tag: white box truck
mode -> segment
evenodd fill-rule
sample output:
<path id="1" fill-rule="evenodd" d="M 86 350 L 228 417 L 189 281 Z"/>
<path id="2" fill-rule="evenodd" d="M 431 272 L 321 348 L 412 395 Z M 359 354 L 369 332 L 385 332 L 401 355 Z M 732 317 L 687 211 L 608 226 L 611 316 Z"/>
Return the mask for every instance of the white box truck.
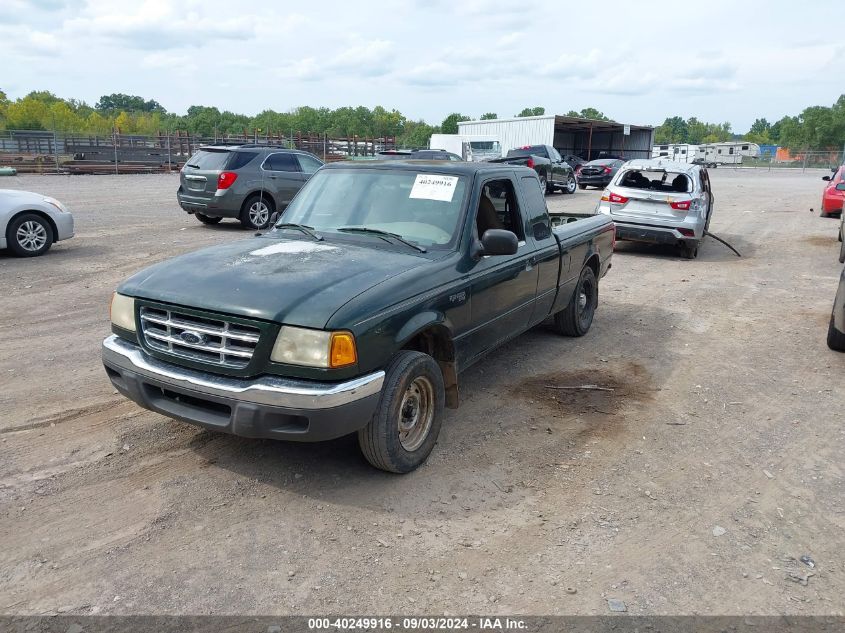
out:
<path id="1" fill-rule="evenodd" d="M 447 151 L 461 156 L 464 160 L 472 162 L 481 162 L 502 157 L 500 140 L 497 136 L 481 135 L 437 134 L 432 134 L 429 144 L 429 149 L 438 149 Z"/>

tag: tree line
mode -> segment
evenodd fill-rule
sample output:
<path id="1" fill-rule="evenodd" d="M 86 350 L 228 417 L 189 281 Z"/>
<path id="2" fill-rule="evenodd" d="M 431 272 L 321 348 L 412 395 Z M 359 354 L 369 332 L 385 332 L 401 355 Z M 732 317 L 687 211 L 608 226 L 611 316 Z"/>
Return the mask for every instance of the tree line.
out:
<path id="1" fill-rule="evenodd" d="M 333 138 L 394 136 L 401 147 L 426 147 L 432 133 L 457 133 L 459 122 L 475 118 L 459 112 L 450 113 L 438 126 L 409 118 L 396 109 L 359 107 L 319 108 L 304 106 L 285 112 L 266 109 L 253 117 L 207 106 L 193 105 L 183 114 L 169 112 L 156 101 L 119 93 L 102 96 L 93 106 L 74 99 L 63 99 L 48 91 L 34 91 L 19 99 L 11 100 L 0 89 L 0 130 L 55 130 L 59 132 L 106 136 L 117 130 L 123 134 L 152 135 L 161 132 L 183 131 L 202 137 L 222 137 L 229 134 L 279 134 L 304 133 L 327 134 Z M 745 135 L 734 134 L 729 123 L 707 123 L 696 118 L 670 117 L 655 129 L 655 142 L 697 144 L 740 139 L 761 144 L 777 144 L 796 150 L 840 148 L 845 144 L 845 94 L 831 106 L 810 106 L 795 116 L 786 116 L 774 123 L 759 117 Z M 568 111 L 567 116 L 610 121 L 604 113 L 591 107 L 578 111 Z M 513 116 L 521 117 L 545 115 L 544 107 L 525 107 Z M 483 120 L 498 119 L 497 112 L 484 112 L 476 118 Z"/>
<path id="2" fill-rule="evenodd" d="M 751 126 L 749 131 L 743 135 L 733 133 L 730 123 L 705 123 L 693 117 L 685 120 L 679 116 L 667 118 L 663 123 L 655 128 L 655 144 L 676 143 L 700 144 L 734 140 L 743 140 L 763 145 L 767 144 L 785 147 L 792 151 L 842 149 L 845 144 L 845 95 L 841 95 L 832 106 L 812 106 L 804 109 L 800 114 L 793 116 L 785 116 L 772 124 L 765 118 L 757 118 Z"/>

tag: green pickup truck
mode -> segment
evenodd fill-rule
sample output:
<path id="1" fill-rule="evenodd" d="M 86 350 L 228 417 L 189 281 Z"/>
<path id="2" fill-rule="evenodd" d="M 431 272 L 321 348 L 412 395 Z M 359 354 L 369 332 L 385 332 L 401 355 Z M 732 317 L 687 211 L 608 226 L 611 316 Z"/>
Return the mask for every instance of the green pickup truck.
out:
<path id="1" fill-rule="evenodd" d="M 607 215 L 550 217 L 533 169 L 482 163 L 395 161 L 327 164 L 310 179 L 268 233 L 195 252 L 144 269 L 121 284 L 111 302 L 112 335 L 103 341 L 102 356 L 107 374 L 118 391 L 147 409 L 209 429 L 249 437 L 318 442 L 357 432 L 362 453 L 373 466 L 391 472 L 407 473 L 425 461 L 437 440 L 445 406 L 458 407 L 458 374 L 506 341 L 550 318 L 559 334 L 579 337 L 589 330 L 598 301 L 598 281 L 610 268 L 615 228 Z"/>

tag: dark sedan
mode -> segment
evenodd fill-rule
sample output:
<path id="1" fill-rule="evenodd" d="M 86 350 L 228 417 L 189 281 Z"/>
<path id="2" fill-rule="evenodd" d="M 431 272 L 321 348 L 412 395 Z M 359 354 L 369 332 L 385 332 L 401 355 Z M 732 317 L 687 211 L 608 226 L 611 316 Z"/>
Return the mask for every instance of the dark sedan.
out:
<path id="1" fill-rule="evenodd" d="M 587 163 L 582 166 L 578 175 L 578 184 L 581 189 L 586 189 L 588 185 L 599 188 L 603 188 L 608 185 L 619 169 L 626 162 L 624 159 L 606 158 L 601 158 Z"/>

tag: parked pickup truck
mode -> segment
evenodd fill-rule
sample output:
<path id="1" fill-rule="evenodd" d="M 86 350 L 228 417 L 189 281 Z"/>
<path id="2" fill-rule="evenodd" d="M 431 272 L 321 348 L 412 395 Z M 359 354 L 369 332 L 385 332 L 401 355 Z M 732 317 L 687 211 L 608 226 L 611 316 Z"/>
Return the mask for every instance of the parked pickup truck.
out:
<path id="1" fill-rule="evenodd" d="M 117 390 L 147 409 L 210 429 L 248 437 L 311 441 L 325 440 L 356 432 L 363 455 L 373 466 L 391 472 L 407 472 L 419 466 L 432 450 L 441 426 L 444 406 L 458 407 L 458 374 L 503 343 L 549 318 L 560 335 L 581 336 L 589 330 L 597 305 L 599 280 L 610 267 L 616 229 L 607 215 L 593 215 L 553 227 L 534 171 L 526 168 L 487 163 L 398 161 L 328 164 L 311 178 L 268 233 L 194 252 L 144 269 L 119 285 L 111 304 L 112 333 L 101 346 L 105 370 Z"/>
<path id="2" fill-rule="evenodd" d="M 506 157 L 489 161 L 495 163 L 503 163 L 513 165 L 522 165 L 534 169 L 537 173 L 540 183 L 541 189 L 547 193 L 552 193 L 556 188 L 570 194 L 576 192 L 577 186 L 574 168 L 564 161 L 561 156 L 555 148 L 547 145 L 530 145 L 519 148 L 508 150 Z"/>

